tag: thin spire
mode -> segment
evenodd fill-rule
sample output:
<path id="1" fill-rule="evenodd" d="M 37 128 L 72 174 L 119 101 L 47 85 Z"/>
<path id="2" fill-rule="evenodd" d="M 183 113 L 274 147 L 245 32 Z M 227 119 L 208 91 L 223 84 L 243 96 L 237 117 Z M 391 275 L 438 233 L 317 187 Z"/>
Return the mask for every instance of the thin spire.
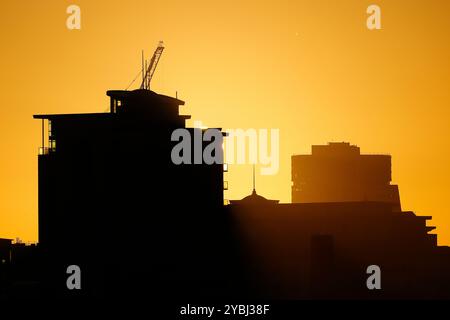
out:
<path id="1" fill-rule="evenodd" d="M 145 73 L 144 66 L 144 50 L 142 50 L 141 55 L 141 61 L 142 65 L 141 69 L 142 77 L 142 83 L 144 83 L 144 77 L 145 79 L 144 71 Z"/>
<path id="2" fill-rule="evenodd" d="M 253 192 L 256 193 L 255 178 L 255 164 L 253 164 Z"/>

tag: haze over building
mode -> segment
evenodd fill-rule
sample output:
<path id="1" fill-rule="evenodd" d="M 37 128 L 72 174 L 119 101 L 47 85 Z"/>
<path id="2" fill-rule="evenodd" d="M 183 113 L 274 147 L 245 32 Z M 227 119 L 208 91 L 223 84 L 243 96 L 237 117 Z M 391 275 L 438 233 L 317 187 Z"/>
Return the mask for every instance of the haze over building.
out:
<path id="1" fill-rule="evenodd" d="M 292 203 L 322 202 L 376 201 L 390 203 L 397 209 L 401 210 L 398 186 L 390 184 L 391 180 L 391 155 L 360 154 L 360 147 L 344 142 L 333 142 L 326 145 L 313 145 L 311 155 L 293 155 L 291 164 L 292 176 Z"/>
<path id="2" fill-rule="evenodd" d="M 248 273 L 248 289 L 254 296 L 266 298 L 304 299 L 317 298 L 412 298 L 447 297 L 450 286 L 450 277 L 443 270 L 450 265 L 450 251 L 448 247 L 437 246 L 437 234 L 430 233 L 436 228 L 426 224 L 433 217 L 416 215 L 413 211 L 401 211 L 399 202 L 392 203 L 387 196 L 392 189 L 398 193 L 397 187 L 390 189 L 390 156 L 359 156 L 359 148 L 345 143 L 325 146 L 313 146 L 313 156 L 302 157 L 296 164 L 302 167 L 303 176 L 325 179 L 312 184 L 318 193 L 323 183 L 324 197 L 309 198 L 303 203 L 281 203 L 277 200 L 269 200 L 257 194 L 255 186 L 251 194 L 240 200 L 232 200 L 225 210 L 236 222 L 234 232 L 240 240 L 244 270 Z M 370 292 L 366 286 L 366 268 L 371 265 L 382 266 L 383 290 L 379 292 Z M 363 194 L 371 192 L 372 200 L 360 199 Z M 370 178 L 378 174 L 385 174 L 380 179 Z M 358 187 L 366 191 L 352 194 Z M 340 193 L 339 185 L 344 185 L 346 189 Z M 356 166 L 356 175 L 351 169 L 352 165 Z M 331 186 L 326 189 L 327 178 Z M 345 182 L 348 174 L 350 183 Z"/>

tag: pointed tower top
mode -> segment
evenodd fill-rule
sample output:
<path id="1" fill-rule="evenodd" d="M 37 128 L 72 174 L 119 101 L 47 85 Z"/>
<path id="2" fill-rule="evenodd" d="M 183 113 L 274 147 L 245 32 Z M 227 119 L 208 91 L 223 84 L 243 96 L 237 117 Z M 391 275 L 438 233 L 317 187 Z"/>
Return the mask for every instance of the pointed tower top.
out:
<path id="1" fill-rule="evenodd" d="M 253 164 L 253 194 L 256 194 L 255 177 L 255 164 Z"/>

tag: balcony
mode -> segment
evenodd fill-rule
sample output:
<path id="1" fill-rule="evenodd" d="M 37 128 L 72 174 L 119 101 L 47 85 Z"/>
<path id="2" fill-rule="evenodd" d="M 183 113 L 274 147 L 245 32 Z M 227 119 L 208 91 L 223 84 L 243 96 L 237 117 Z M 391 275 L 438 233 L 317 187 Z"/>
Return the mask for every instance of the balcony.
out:
<path id="1" fill-rule="evenodd" d="M 42 141 L 41 146 L 38 150 L 38 154 L 39 156 L 43 155 L 47 155 L 56 151 L 56 142 L 55 138 L 53 134 L 53 128 L 51 119 L 41 118 L 42 120 Z M 46 135 L 48 138 L 48 147 L 45 146 L 45 139 Z M 45 120 L 48 120 L 47 133 L 46 131 L 45 124 Z M 34 116 L 35 118 L 38 116 Z"/>

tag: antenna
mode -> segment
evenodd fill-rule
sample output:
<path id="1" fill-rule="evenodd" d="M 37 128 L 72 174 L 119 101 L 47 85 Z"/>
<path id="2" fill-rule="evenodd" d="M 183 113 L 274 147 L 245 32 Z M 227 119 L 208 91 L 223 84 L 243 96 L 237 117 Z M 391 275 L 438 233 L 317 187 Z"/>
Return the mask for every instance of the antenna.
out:
<path id="1" fill-rule="evenodd" d="M 162 41 L 160 41 L 156 50 L 151 60 L 148 69 L 147 66 L 147 62 L 144 56 L 144 50 L 141 51 L 142 56 L 141 59 L 142 66 L 140 71 L 126 88 L 127 91 L 133 84 L 139 76 L 139 73 L 141 73 L 142 80 L 141 84 L 140 89 L 150 89 L 150 82 L 155 71 L 156 67 L 158 63 L 163 50 L 164 50 L 164 45 Z"/>
<path id="2" fill-rule="evenodd" d="M 141 68 L 142 78 L 142 82 L 144 82 L 144 50 L 142 50 L 141 61 L 142 64 Z"/>
<path id="3" fill-rule="evenodd" d="M 143 80 L 143 89 L 148 89 L 146 77 L 148 76 L 145 74 Z M 147 70 L 147 60 L 145 60 L 145 70 Z"/>
<path id="4" fill-rule="evenodd" d="M 255 164 L 253 164 L 253 192 L 256 192 L 255 181 Z"/>

